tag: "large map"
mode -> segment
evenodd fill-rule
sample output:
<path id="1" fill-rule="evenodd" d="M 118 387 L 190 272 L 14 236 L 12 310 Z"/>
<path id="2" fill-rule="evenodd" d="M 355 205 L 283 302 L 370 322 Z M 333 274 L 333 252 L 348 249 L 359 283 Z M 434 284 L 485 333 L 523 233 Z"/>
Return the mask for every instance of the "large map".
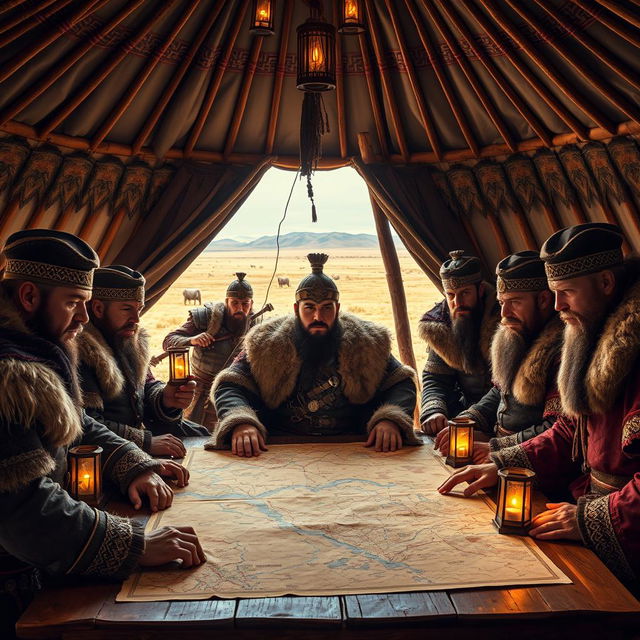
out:
<path id="1" fill-rule="evenodd" d="M 327 595 L 395 592 L 477 587 L 570 583 L 569 579 L 527 537 L 499 535 L 492 522 L 493 508 L 483 495 L 466 499 L 457 494 L 442 497 L 436 489 L 451 471 L 429 445 L 382 454 L 357 444 L 272 445 L 260 458 L 240 458 L 227 452 L 191 450 L 185 461 L 191 473 L 190 485 L 177 493 L 172 507 L 151 517 L 147 531 L 166 525 L 193 525 L 207 554 L 208 562 L 189 572 L 176 567 L 136 572 L 124 583 L 117 601 L 142 601 L 274 596 L 285 595 Z"/>

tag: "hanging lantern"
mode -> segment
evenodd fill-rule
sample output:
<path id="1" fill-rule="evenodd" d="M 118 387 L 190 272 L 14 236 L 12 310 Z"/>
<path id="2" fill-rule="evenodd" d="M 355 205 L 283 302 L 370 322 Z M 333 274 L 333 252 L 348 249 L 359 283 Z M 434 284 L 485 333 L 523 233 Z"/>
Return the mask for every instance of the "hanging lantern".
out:
<path id="1" fill-rule="evenodd" d="M 474 438 L 474 428 L 477 424 L 472 419 L 461 417 L 448 421 L 449 437 L 449 452 L 445 463 L 455 468 L 471 464 L 473 460 Z"/>
<path id="2" fill-rule="evenodd" d="M 365 31 L 364 21 L 363 6 L 362 0 L 341 0 L 341 7 L 340 25 L 338 29 L 340 33 L 348 35 L 361 33 Z"/>
<path id="3" fill-rule="evenodd" d="M 496 505 L 496 515 L 494 521 L 500 533 L 526 535 L 531 524 L 532 489 L 535 473 L 531 470 L 523 468 L 507 468 L 498 470 L 499 482 L 498 499 Z"/>
<path id="4" fill-rule="evenodd" d="M 69 449 L 68 457 L 70 480 L 69 494 L 75 499 L 83 501 L 92 506 L 97 506 L 100 501 L 102 492 L 101 487 L 101 454 L 103 450 L 101 447 L 92 445 L 81 445 Z"/>
<path id="5" fill-rule="evenodd" d="M 190 370 L 189 347 L 176 347 L 169 350 L 169 366 L 170 370 L 169 383 L 175 385 L 179 385 L 188 381 L 190 374 Z"/>
<path id="6" fill-rule="evenodd" d="M 255 34 L 264 35 L 273 35 L 274 31 L 274 22 L 275 0 L 253 0 L 252 5 L 252 25 L 249 30 Z"/>
<path id="7" fill-rule="evenodd" d="M 334 26 L 317 18 L 311 17 L 304 23 L 297 27 L 297 57 L 298 61 L 297 74 L 297 88 L 306 91 L 320 92 L 335 89 L 336 81 L 335 32 Z"/>

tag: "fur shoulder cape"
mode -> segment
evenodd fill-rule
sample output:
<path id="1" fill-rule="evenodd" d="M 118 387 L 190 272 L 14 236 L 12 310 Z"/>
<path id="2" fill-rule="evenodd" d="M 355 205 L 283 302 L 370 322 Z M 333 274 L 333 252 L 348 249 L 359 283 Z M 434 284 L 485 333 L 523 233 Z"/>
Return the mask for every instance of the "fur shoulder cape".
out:
<path id="1" fill-rule="evenodd" d="M 294 339 L 295 333 L 295 315 L 287 315 L 253 327 L 245 337 L 245 353 L 254 379 L 265 403 L 270 408 L 276 408 L 293 393 L 302 364 Z M 391 340 L 389 332 L 386 328 L 348 313 L 340 313 L 339 318 L 342 330 L 342 336 L 338 353 L 338 371 L 343 380 L 345 397 L 354 404 L 364 404 L 372 398 L 383 381 L 390 354 Z M 413 371 L 406 366 L 405 378 L 413 375 Z"/>
<path id="2" fill-rule="evenodd" d="M 543 403 L 547 394 L 550 376 L 554 376 L 561 348 L 564 324 L 558 316 L 554 314 L 531 345 L 523 359 L 512 383 L 510 390 L 517 402 L 526 405 L 537 405 Z M 505 374 L 496 369 L 497 358 L 493 358 L 492 363 L 493 379 L 501 389 L 505 389 L 508 385 Z"/>
<path id="3" fill-rule="evenodd" d="M 102 333 L 96 326 L 89 322 L 84 328 L 77 340 L 80 362 L 93 370 L 103 396 L 109 399 L 116 397 L 121 393 L 127 379 L 136 388 L 145 383 L 150 360 L 149 339 L 147 331 L 140 327 L 135 337 L 136 345 L 135 352 L 136 358 L 129 362 L 120 364 L 112 349 L 106 341 Z"/>
<path id="4" fill-rule="evenodd" d="M 19 425 L 26 430 L 38 425 L 42 439 L 52 446 L 65 446 L 77 439 L 82 433 L 80 414 L 66 388 L 63 379 L 49 366 L 43 362 L 38 362 L 28 358 L 11 357 L 0 360 L 0 422 Z M 26 326 L 14 304 L 0 290 L 0 327 L 27 334 L 31 333 Z"/>
<path id="5" fill-rule="evenodd" d="M 208 302 L 202 306 L 193 309 L 189 311 L 189 315 L 197 328 L 201 331 L 205 331 L 214 337 L 221 329 L 224 318 L 225 306 L 225 302 Z"/>
<path id="6" fill-rule="evenodd" d="M 418 332 L 420 336 L 436 354 L 442 358 L 446 364 L 454 369 L 470 374 L 478 372 L 465 370 L 463 354 L 460 346 L 454 337 L 446 301 L 442 301 L 422 318 L 418 327 Z M 500 313 L 496 298 L 495 288 L 487 282 L 483 282 L 485 290 L 482 298 L 484 306 L 480 329 L 480 352 L 486 363 L 490 363 L 490 352 L 491 342 L 500 318 Z"/>

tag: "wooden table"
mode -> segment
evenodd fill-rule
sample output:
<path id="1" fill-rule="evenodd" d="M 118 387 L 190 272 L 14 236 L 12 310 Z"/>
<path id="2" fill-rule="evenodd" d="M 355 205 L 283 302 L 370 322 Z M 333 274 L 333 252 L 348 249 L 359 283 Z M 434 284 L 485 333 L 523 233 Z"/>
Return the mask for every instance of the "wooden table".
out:
<path id="1" fill-rule="evenodd" d="M 592 552 L 578 544 L 538 542 L 539 546 L 575 583 L 525 588 L 472 589 L 350 596 L 300 597 L 136 603 L 115 603 L 115 597 L 121 585 L 77 580 L 57 587 L 49 587 L 38 596 L 20 619 L 17 627 L 19 638 L 38 638 L 116 639 L 133 637 L 154 638 L 305 638 L 411 640 L 415 638 L 487 638 L 496 639 L 551 638 L 640 638 L 640 602 L 618 581 Z M 141 515 L 121 502 L 110 502 L 107 508 L 122 515 Z M 187 446 L 201 446 L 203 439 L 191 438 Z M 343 438 L 322 438 L 322 442 L 354 440 Z M 544 506 L 540 495 L 539 508 Z M 308 438 L 294 441 L 314 441 Z"/>

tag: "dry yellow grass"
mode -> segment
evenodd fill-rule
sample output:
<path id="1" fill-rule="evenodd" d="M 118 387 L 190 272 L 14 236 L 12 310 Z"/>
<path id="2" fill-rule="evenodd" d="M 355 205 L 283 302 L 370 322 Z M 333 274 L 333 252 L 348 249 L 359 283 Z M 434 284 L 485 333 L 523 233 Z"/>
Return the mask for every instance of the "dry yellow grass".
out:
<path id="1" fill-rule="evenodd" d="M 184 306 L 182 292 L 184 288 L 200 288 L 203 302 L 222 300 L 227 286 L 236 271 L 244 271 L 254 290 L 254 309 L 258 310 L 263 305 L 268 284 L 274 268 L 275 252 L 264 251 L 260 252 L 204 252 L 143 317 L 142 323 L 151 334 L 152 354 L 162 352 L 161 342 L 166 334 L 183 323 L 187 318 L 189 306 Z M 340 275 L 338 283 L 342 308 L 363 318 L 388 326 L 394 337 L 394 351 L 397 355 L 391 302 L 381 255 L 377 249 L 343 249 L 328 250 L 330 258 L 324 270 L 330 275 Z M 413 346 L 419 371 L 424 364 L 425 348 L 417 333 L 418 320 L 424 312 L 440 299 L 441 295 L 405 250 L 398 251 L 402 272 L 412 333 Z M 278 267 L 268 298 L 275 308 L 266 318 L 291 313 L 296 285 L 310 270 L 305 251 L 289 249 L 281 251 Z M 291 287 L 278 288 L 277 276 L 290 277 Z M 157 367 L 156 376 L 166 379 L 166 361 Z"/>

